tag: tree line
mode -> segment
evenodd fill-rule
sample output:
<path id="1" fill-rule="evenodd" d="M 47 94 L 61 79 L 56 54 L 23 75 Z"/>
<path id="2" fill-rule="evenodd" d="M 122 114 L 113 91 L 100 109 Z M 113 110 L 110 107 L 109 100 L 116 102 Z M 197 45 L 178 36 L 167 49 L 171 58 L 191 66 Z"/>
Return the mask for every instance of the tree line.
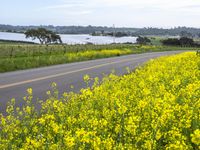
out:
<path id="1" fill-rule="evenodd" d="M 41 44 L 59 43 L 62 43 L 61 37 L 57 34 L 49 30 L 47 30 L 44 28 L 40 28 L 36 29 L 30 29 L 25 32 L 26 38 L 32 38 L 32 40 L 38 39 L 39 40 Z M 163 45 L 181 46 L 200 46 L 200 44 L 193 42 L 195 41 L 191 38 L 189 38 L 184 36 L 180 38 L 169 38 L 161 41 Z M 138 38 L 136 40 L 137 44 L 152 44 L 150 39 L 147 37 L 142 36 L 138 36 Z"/>
<path id="2" fill-rule="evenodd" d="M 0 24 L 0 31 L 7 32 L 18 32 L 23 33 L 30 29 L 33 29 L 44 28 L 47 30 L 49 30 L 58 34 L 85 34 L 104 33 L 110 33 L 112 36 L 115 31 L 115 33 L 119 33 L 119 36 L 139 36 L 156 35 L 160 35 L 179 36 L 183 36 L 192 38 L 195 37 L 200 37 L 200 28 L 179 27 L 177 27 L 168 29 L 160 28 L 132 28 L 118 27 L 114 28 L 112 27 L 92 26 L 91 25 L 87 26 L 55 26 L 51 25 L 43 26 L 18 26 L 6 25 Z"/>
<path id="3" fill-rule="evenodd" d="M 185 47 L 200 47 L 200 44 L 195 42 L 192 38 L 184 37 L 180 37 L 182 38 L 170 38 L 163 40 L 162 41 L 163 45 L 180 46 Z"/>
<path id="4" fill-rule="evenodd" d="M 160 41 L 163 45 L 170 46 L 174 46 L 189 47 L 200 47 L 200 44 L 196 42 L 191 38 L 185 37 L 182 37 L 178 38 L 168 38 Z M 145 37 L 139 36 L 136 40 L 137 44 L 141 44 L 144 45 L 148 44 L 152 45 L 151 41 L 152 40 L 147 37 Z"/>

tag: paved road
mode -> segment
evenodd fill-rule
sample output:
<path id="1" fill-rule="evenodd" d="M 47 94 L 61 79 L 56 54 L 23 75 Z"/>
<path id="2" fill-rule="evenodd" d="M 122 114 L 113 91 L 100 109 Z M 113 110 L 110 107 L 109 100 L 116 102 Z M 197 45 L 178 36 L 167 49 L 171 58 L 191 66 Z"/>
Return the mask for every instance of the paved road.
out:
<path id="1" fill-rule="evenodd" d="M 60 93 L 72 91 L 70 87 L 72 84 L 74 87 L 73 91 L 78 92 L 82 88 L 86 86 L 83 81 L 83 77 L 86 73 L 92 77 L 97 77 L 102 78 L 104 74 L 109 74 L 113 70 L 115 70 L 116 74 L 121 75 L 126 73 L 126 67 L 128 67 L 132 70 L 139 65 L 143 63 L 152 58 L 158 57 L 164 55 L 180 53 L 180 51 L 172 51 L 170 52 L 159 52 L 139 54 L 130 55 L 103 59 L 75 63 L 46 67 L 34 69 L 5 73 L 0 73 L 0 112 L 5 112 L 6 105 L 8 101 L 12 98 L 16 98 L 16 105 L 19 106 L 23 105 L 23 101 L 22 99 L 26 94 L 26 88 L 33 87 L 34 100 L 39 99 L 46 99 L 46 91 L 51 90 L 50 86 L 52 82 L 56 82 L 58 86 Z"/>

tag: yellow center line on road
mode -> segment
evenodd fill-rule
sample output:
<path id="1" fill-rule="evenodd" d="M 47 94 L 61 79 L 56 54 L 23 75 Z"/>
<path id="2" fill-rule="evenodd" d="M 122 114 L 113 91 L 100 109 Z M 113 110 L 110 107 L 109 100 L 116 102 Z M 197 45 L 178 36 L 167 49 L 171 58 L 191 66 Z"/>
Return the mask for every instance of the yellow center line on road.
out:
<path id="1" fill-rule="evenodd" d="M 150 56 L 146 56 L 144 57 L 134 58 L 122 60 L 120 61 L 111 62 L 98 65 L 94 66 L 81 69 L 67 72 L 57 74 L 53 75 L 46 76 L 33 79 L 22 81 L 14 83 L 4 85 L 0 85 L 0 89 L 8 88 L 11 87 L 20 85 L 29 83 L 37 81 L 39 81 L 43 80 L 57 77 L 70 74 L 79 72 L 88 70 L 93 69 L 99 68 L 105 66 L 113 64 L 121 63 L 130 61 L 131 60 L 136 60 L 144 58 L 148 58 Z"/>

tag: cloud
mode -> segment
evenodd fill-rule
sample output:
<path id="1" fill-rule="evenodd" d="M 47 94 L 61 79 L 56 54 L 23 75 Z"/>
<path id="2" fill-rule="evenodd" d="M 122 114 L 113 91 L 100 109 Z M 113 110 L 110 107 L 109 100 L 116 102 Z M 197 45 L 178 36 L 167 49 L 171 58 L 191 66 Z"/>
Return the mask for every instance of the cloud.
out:
<path id="1" fill-rule="evenodd" d="M 44 6 L 38 9 L 39 13 L 46 17 L 50 16 L 51 17 L 58 18 L 58 22 L 68 24 L 82 24 L 86 25 L 90 24 L 97 25 L 111 25 L 114 23 L 118 26 L 139 26 L 137 27 L 146 26 L 169 26 L 184 25 L 191 24 L 200 25 L 194 18 L 198 18 L 200 13 L 200 0 L 164 0 L 166 1 L 160 0 L 55 0 L 55 3 L 48 3 L 48 6 Z M 52 24 L 54 23 L 55 19 L 53 19 Z"/>
<path id="2" fill-rule="evenodd" d="M 183 8 L 195 8 L 200 9 L 200 5 L 189 5 L 182 7 Z"/>
<path id="3" fill-rule="evenodd" d="M 79 11 L 69 12 L 66 14 L 71 15 L 84 15 L 91 14 L 93 12 L 90 10 L 82 10 L 84 11 Z"/>
<path id="4" fill-rule="evenodd" d="M 69 8 L 79 7 L 83 7 L 86 5 L 80 4 L 61 4 L 59 5 L 52 5 L 40 8 L 39 10 L 49 10 L 58 9 L 56 10 Z"/>
<path id="5" fill-rule="evenodd" d="M 188 5 L 180 7 L 178 8 L 181 10 L 187 12 L 196 13 L 200 13 L 200 4 L 196 4 L 198 5 Z"/>

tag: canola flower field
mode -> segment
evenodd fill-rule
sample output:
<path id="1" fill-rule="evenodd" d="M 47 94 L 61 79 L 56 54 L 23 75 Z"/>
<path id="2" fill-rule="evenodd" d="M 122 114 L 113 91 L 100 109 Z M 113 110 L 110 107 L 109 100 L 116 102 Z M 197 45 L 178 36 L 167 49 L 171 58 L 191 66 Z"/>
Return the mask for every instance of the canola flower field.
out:
<path id="1" fill-rule="evenodd" d="M 59 149 L 146 149 L 156 149 L 160 150 L 165 149 L 175 150 L 200 149 L 200 57 L 194 52 L 187 52 L 181 54 L 163 57 L 150 61 L 143 66 L 139 68 L 134 72 L 130 72 L 126 75 L 120 77 L 112 74 L 104 78 L 101 84 L 98 78 L 91 79 L 87 74 L 83 79 L 88 83 L 93 81 L 95 85 L 86 89 L 82 89 L 80 94 L 70 93 L 63 93 L 63 98 L 57 99 L 58 92 L 55 83 L 51 84 L 54 92 L 47 91 L 49 97 L 45 102 L 41 102 L 41 110 L 37 112 L 31 102 L 33 94 L 31 89 L 27 89 L 28 95 L 25 99 L 26 103 L 23 108 L 17 108 L 14 106 L 15 100 L 11 101 L 7 109 L 8 115 L 6 116 L 1 115 L 0 120 L 0 149 L 50 149 L 54 150 Z"/>

